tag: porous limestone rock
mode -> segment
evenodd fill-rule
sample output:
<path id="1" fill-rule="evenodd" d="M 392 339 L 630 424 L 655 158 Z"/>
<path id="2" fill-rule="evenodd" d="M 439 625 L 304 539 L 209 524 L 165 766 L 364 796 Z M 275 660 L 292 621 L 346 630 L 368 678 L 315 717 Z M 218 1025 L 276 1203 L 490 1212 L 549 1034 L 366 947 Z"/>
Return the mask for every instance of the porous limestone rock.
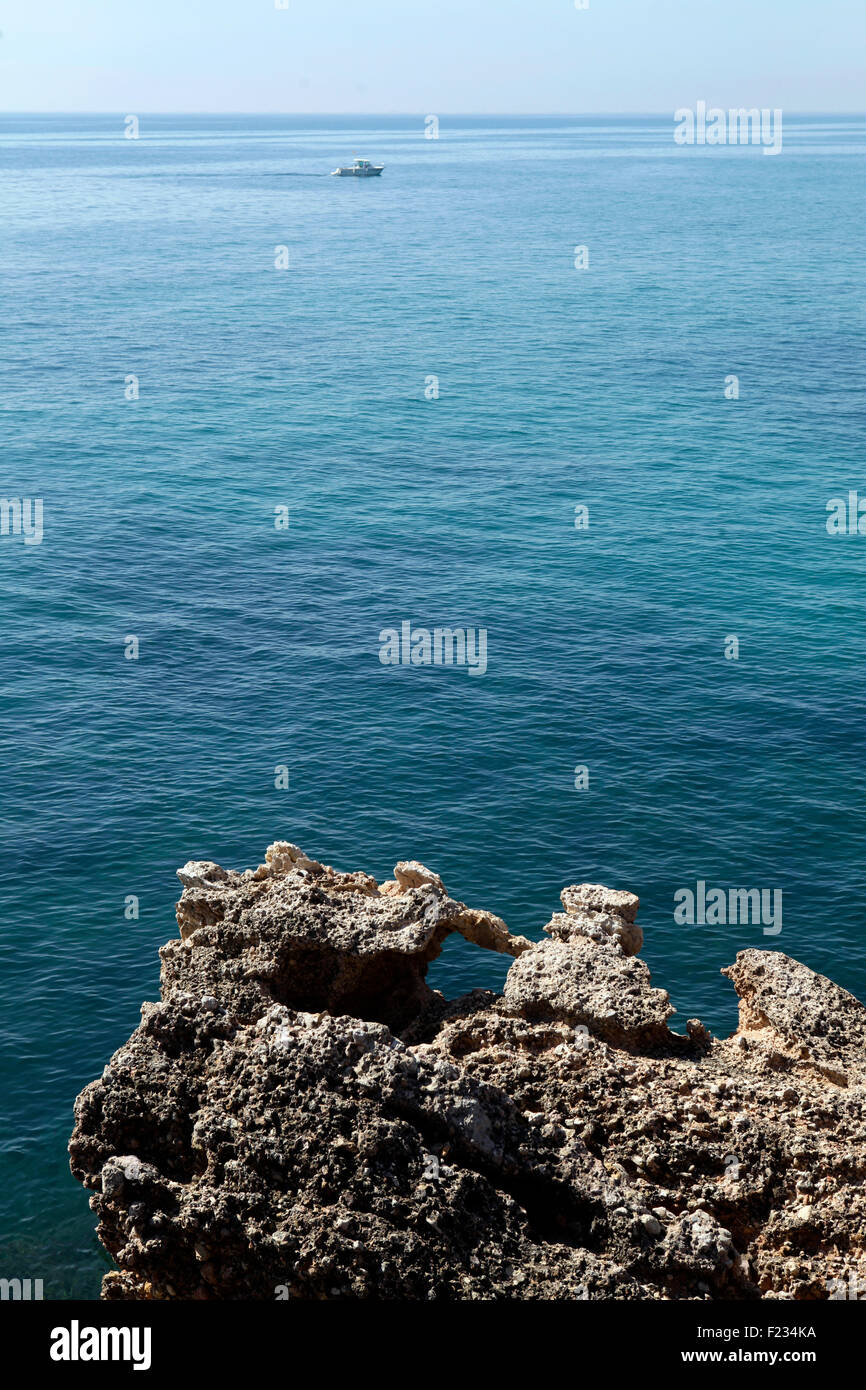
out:
<path id="1" fill-rule="evenodd" d="M 100 1238 L 118 1266 L 103 1282 L 109 1299 L 824 1299 L 866 1278 L 866 1008 L 845 991 L 779 952 L 744 951 L 727 972 L 741 998 L 740 1027 L 731 1039 L 717 1042 L 696 1019 L 679 1035 L 668 1027 L 673 1008 L 638 958 L 637 897 L 594 885 L 569 886 L 540 943 L 512 936 L 499 917 L 450 899 L 438 874 L 405 860 L 382 886 L 367 873 L 341 873 L 278 841 L 257 869 L 235 874 L 205 860 L 184 865 L 177 916 L 181 935 L 162 949 L 161 1001 L 143 1006 L 141 1025 L 78 1099 L 70 1150 L 73 1173 L 90 1192 Z M 479 989 L 449 1002 L 425 983 L 426 970 L 451 932 L 514 958 L 502 995 Z"/>

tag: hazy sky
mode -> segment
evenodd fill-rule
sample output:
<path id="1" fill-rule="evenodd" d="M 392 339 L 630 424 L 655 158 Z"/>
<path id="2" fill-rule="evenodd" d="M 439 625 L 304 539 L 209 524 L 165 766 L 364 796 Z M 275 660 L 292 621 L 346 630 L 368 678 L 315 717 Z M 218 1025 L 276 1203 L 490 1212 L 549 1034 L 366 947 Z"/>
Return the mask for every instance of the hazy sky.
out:
<path id="1" fill-rule="evenodd" d="M 9 111 L 403 112 L 424 113 L 665 112 L 704 99 L 712 104 L 782 107 L 789 111 L 861 111 L 866 109 L 866 0 L 589 0 L 589 10 L 577 11 L 573 0 L 286 0 L 216 0 L 0 0 L 0 108 Z"/>

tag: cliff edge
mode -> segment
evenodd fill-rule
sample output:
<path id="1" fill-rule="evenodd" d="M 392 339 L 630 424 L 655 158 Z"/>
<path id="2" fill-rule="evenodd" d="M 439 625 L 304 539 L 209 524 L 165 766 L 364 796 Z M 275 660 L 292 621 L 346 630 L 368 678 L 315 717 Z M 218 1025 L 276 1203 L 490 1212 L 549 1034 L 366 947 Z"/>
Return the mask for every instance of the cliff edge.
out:
<path id="1" fill-rule="evenodd" d="M 511 935 L 501 918 L 451 899 L 438 875 L 409 860 L 381 885 L 365 873 L 340 873 L 282 842 L 269 847 L 263 866 L 240 874 L 198 861 L 180 869 L 179 937 L 161 949 L 161 1002 L 143 1005 L 141 1025 L 76 1101 L 71 1172 L 90 1191 L 100 1239 L 119 1267 L 103 1279 L 108 1299 L 823 1299 L 866 1287 L 866 1008 L 852 996 L 782 953 L 747 949 L 726 972 L 740 996 L 740 1027 L 722 1042 L 693 1019 L 682 1036 L 669 1030 L 670 1003 L 641 960 L 637 897 L 591 884 L 567 887 L 540 943 Z M 481 989 L 449 1002 L 425 983 L 426 970 L 451 932 L 513 958 L 502 995 Z"/>

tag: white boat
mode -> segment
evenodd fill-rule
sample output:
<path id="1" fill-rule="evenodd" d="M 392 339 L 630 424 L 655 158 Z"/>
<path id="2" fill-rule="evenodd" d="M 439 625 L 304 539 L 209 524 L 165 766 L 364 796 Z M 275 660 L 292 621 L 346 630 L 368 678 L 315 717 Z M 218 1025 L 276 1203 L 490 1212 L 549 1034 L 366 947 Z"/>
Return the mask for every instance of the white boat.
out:
<path id="1" fill-rule="evenodd" d="M 382 175 L 384 166 L 372 164 L 369 160 L 356 157 L 350 167 L 339 167 L 332 172 L 332 176 L 349 177 L 370 177 Z"/>

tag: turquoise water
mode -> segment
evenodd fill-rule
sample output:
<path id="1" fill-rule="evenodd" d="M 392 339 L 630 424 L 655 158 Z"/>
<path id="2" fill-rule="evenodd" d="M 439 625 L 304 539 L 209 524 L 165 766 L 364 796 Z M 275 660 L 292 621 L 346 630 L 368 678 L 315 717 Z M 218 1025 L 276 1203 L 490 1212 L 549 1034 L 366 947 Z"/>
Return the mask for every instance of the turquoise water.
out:
<path id="1" fill-rule="evenodd" d="M 826 503 L 864 479 L 864 119 L 786 119 L 784 151 L 676 148 L 670 119 L 443 119 L 439 141 L 425 140 L 423 119 L 142 117 L 139 141 L 125 140 L 123 117 L 3 117 L 0 133 L 4 236 L 2 314 L 3 496 L 44 498 L 43 543 L 1 538 L 2 667 L 0 1276 L 44 1278 L 46 1297 L 96 1296 L 103 1268 L 85 1195 L 67 1174 L 72 1099 L 137 1025 L 140 1001 L 157 997 L 157 947 L 174 932 L 175 868 L 190 857 L 254 866 L 271 840 L 288 837 L 325 861 L 386 876 L 398 858 L 417 857 L 439 871 L 454 895 L 499 912 L 514 930 L 538 937 L 566 883 L 593 879 L 640 893 L 648 962 L 680 1012 L 725 1033 L 735 1024 L 733 988 L 717 972 L 743 947 L 782 949 L 866 998 L 863 897 L 866 536 L 827 536 Z M 403 622 L 488 629 L 488 672 L 380 665 L 378 632 Z M 784 931 L 768 939 L 757 925 L 677 926 L 673 894 L 698 882 L 783 890 Z M 432 977 L 447 993 L 502 984 L 507 961 L 450 943 Z M 381 181 L 330 180 L 327 172 L 356 150 L 387 165 Z M 575 245 L 589 246 L 589 270 L 574 269 Z M 727 636 L 739 636 L 739 661 L 724 659 Z M 139 920 L 123 917 L 128 894 L 140 898 Z M 574 530 L 578 504 L 589 506 L 590 528 Z M 275 247 L 288 247 L 289 270 L 274 269 Z M 123 657 L 128 635 L 141 641 L 138 661 Z M 589 789 L 574 789 L 577 764 L 589 768 Z M 729 375 L 740 377 L 740 399 L 724 398 Z M 278 506 L 290 507 L 288 531 L 273 526 Z M 139 399 L 125 399 L 127 376 L 139 377 Z"/>

